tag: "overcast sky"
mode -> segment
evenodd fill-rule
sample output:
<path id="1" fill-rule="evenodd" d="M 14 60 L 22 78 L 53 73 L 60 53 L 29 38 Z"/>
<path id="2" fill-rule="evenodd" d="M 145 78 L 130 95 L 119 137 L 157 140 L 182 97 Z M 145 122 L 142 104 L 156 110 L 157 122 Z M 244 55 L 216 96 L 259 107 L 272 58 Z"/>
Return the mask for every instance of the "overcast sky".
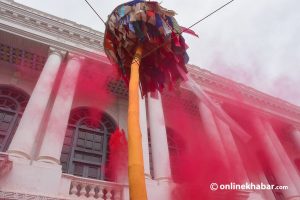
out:
<path id="1" fill-rule="evenodd" d="M 300 70 L 300 14 L 299 10 L 300 4 L 300 0 L 236 0 L 225 8 L 207 19 L 192 29 L 199 34 L 199 38 L 184 35 L 190 48 L 188 52 L 190 56 L 190 64 L 194 64 L 218 74 L 231 79 L 248 85 L 264 92 L 296 104 L 300 106 Z M 105 28 L 103 24 L 86 4 L 84 0 L 15 0 L 15 1 L 48 13 L 77 22 L 103 32 Z M 227 2 L 226 0 L 162 0 L 162 6 L 175 10 L 178 14 L 176 18 L 181 25 L 187 27 Z M 106 21 L 108 15 L 117 5 L 127 1 L 101 0 L 89 0 L 101 16 Z"/>

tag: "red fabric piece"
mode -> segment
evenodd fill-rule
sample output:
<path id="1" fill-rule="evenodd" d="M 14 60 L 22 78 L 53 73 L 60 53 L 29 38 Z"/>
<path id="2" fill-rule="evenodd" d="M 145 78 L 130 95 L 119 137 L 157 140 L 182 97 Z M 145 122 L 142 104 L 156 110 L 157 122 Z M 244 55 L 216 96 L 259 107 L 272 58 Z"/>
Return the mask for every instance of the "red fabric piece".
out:
<path id="1" fill-rule="evenodd" d="M 186 52 L 187 46 L 182 36 L 177 34 L 179 27 L 173 15 L 175 12 L 171 11 L 160 6 L 158 2 L 150 1 L 137 1 L 120 5 L 112 12 L 108 19 L 104 39 L 104 48 L 107 55 L 111 61 L 119 66 L 118 70 L 127 84 L 130 77 L 130 68 L 135 50 L 138 45 L 143 45 L 143 53 L 140 68 L 140 84 L 143 96 L 148 92 L 162 91 L 166 88 L 171 90 L 174 86 L 178 86 L 181 81 L 185 79 L 186 65 L 188 61 L 188 57 Z M 125 6 L 128 12 L 124 14 L 121 8 Z M 183 73 L 180 73 L 177 68 L 178 64 Z M 175 24 L 177 28 L 172 27 Z M 167 20 L 171 16 L 171 20 Z"/>
<path id="2" fill-rule="evenodd" d="M 188 28 L 183 27 L 181 26 L 182 31 L 183 33 L 187 33 L 197 37 L 199 38 L 198 34 L 195 34 L 197 33 L 192 30 Z"/>
<path id="3" fill-rule="evenodd" d="M 152 11 L 147 11 L 147 16 L 152 17 L 156 14 Z"/>

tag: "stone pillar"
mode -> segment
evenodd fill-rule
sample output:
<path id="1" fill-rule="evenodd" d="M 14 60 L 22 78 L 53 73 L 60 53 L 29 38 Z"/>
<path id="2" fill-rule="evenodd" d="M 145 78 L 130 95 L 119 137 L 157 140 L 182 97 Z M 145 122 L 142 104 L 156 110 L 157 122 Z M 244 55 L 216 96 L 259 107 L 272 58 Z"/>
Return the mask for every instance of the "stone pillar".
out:
<path id="1" fill-rule="evenodd" d="M 199 106 L 200 114 L 202 121 L 203 127 L 207 137 L 214 150 L 219 154 L 222 159 L 222 160 L 228 169 L 229 169 L 229 165 L 228 158 L 225 152 L 225 148 L 220 136 L 218 128 L 214 117 L 213 114 L 209 108 L 202 102 L 200 102 Z"/>
<path id="2" fill-rule="evenodd" d="M 288 190 L 282 190 L 283 193 L 286 199 L 293 200 L 299 199 L 300 198 L 300 194 L 296 187 L 287 170 L 285 166 L 285 163 L 283 162 L 278 154 L 270 136 L 269 135 L 269 131 L 262 121 L 259 119 L 255 119 L 254 122 L 254 126 L 256 130 L 258 139 L 259 139 L 261 143 L 262 149 L 266 155 L 267 156 L 270 167 L 279 185 L 286 186 L 288 186 Z"/>
<path id="3" fill-rule="evenodd" d="M 149 159 L 149 151 L 148 140 L 147 121 L 146 109 L 145 98 L 141 98 L 141 95 L 139 95 L 140 101 L 139 100 L 140 106 L 139 104 L 140 110 L 140 127 L 142 135 L 143 156 L 144 164 L 144 173 L 146 177 L 151 178 L 150 168 Z"/>
<path id="4" fill-rule="evenodd" d="M 60 164 L 60 160 L 61 152 L 67 127 L 74 96 L 81 65 L 81 60 L 79 57 L 71 55 L 66 66 L 55 100 L 48 121 L 47 127 L 45 131 L 45 135 L 43 139 L 40 151 L 37 160 L 45 162 Z"/>
<path id="5" fill-rule="evenodd" d="M 291 178 L 298 190 L 298 191 L 300 195 L 300 177 L 295 166 L 292 162 L 289 156 L 284 148 L 271 124 L 267 121 L 265 121 L 264 124 L 266 128 L 268 131 L 269 136 L 278 154 L 281 159 L 282 163 L 284 163 L 285 167 Z"/>
<path id="6" fill-rule="evenodd" d="M 13 139 L 9 147 L 8 152 L 12 155 L 19 157 L 25 158 L 32 159 L 34 152 L 35 147 L 41 124 L 42 124 L 44 116 L 49 100 L 53 87 L 55 81 L 63 58 L 65 53 L 59 50 L 50 47 L 50 51 L 47 60 L 38 80 L 32 93 L 29 101 L 21 119 Z"/>
<path id="7" fill-rule="evenodd" d="M 300 131 L 296 129 L 294 130 L 290 133 L 291 135 L 291 137 L 295 145 L 295 146 L 300 153 Z"/>
<path id="8" fill-rule="evenodd" d="M 170 179 L 171 177 L 170 161 L 166 129 L 162 104 L 161 97 L 159 93 L 157 98 L 152 98 L 148 93 L 148 113 L 151 139 L 152 155 L 154 179 L 160 180 L 165 179 Z"/>
<path id="9" fill-rule="evenodd" d="M 235 141 L 230 128 L 229 125 L 224 122 L 218 118 L 216 118 L 217 126 L 218 126 L 222 141 L 224 145 L 226 153 L 228 156 L 230 168 L 231 171 L 234 172 L 234 178 L 236 183 L 240 183 L 243 184 L 247 182 L 249 183 L 249 179 L 245 168 L 238 148 Z"/>

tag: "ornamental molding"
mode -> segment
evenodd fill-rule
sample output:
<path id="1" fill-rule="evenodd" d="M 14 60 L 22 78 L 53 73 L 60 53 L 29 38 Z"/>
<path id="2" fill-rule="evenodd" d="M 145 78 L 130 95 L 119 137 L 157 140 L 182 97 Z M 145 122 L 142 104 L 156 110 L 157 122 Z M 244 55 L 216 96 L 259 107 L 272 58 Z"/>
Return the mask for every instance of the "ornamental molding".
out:
<path id="1" fill-rule="evenodd" d="M 15 192 L 5 191 L 1 191 L 0 189 L 0 200 L 21 200 L 19 199 L 26 200 L 71 200 L 71 198 L 57 198 L 44 196 L 40 195 L 30 194 Z"/>
<path id="2" fill-rule="evenodd" d="M 24 37 L 55 47 L 72 52 L 81 54 L 94 59 L 100 59 L 108 61 L 103 52 L 103 47 L 102 43 L 104 35 L 100 32 L 94 30 L 90 28 L 65 19 L 62 19 L 54 16 L 17 3 L 12 0 L 0 0 L 0 30 L 8 32 Z"/>
<path id="3" fill-rule="evenodd" d="M 57 48 L 51 47 L 50 47 L 48 51 L 48 56 L 52 54 L 57 54 L 59 56 L 63 59 L 65 56 L 67 52 L 63 50 Z"/>
<path id="4" fill-rule="evenodd" d="M 260 110 L 285 119 L 295 124 L 300 124 L 300 107 L 283 100 L 266 94 L 248 86 L 238 83 L 215 74 L 207 70 L 192 65 L 188 65 L 188 69 L 192 77 L 197 83 L 203 87 L 205 91 L 209 93 L 209 95 L 217 99 L 221 99 L 223 102 L 225 98 L 227 101 L 236 102 L 243 105 Z"/>
<path id="5" fill-rule="evenodd" d="M 8 159 L 8 155 L 3 153 L 0 153 L 0 179 L 12 169 L 12 161 Z"/>

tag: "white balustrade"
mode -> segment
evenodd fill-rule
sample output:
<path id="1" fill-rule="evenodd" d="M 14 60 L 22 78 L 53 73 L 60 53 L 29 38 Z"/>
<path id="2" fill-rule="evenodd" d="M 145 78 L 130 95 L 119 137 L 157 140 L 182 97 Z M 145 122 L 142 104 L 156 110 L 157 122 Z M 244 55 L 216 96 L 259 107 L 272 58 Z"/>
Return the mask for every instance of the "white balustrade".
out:
<path id="1" fill-rule="evenodd" d="M 69 193 L 72 199 L 81 199 L 100 200 L 121 200 L 123 189 L 123 185 L 117 183 L 113 183 L 99 180 L 90 179 L 77 177 L 70 175 L 63 175 L 68 178 L 71 179 L 71 183 Z"/>

